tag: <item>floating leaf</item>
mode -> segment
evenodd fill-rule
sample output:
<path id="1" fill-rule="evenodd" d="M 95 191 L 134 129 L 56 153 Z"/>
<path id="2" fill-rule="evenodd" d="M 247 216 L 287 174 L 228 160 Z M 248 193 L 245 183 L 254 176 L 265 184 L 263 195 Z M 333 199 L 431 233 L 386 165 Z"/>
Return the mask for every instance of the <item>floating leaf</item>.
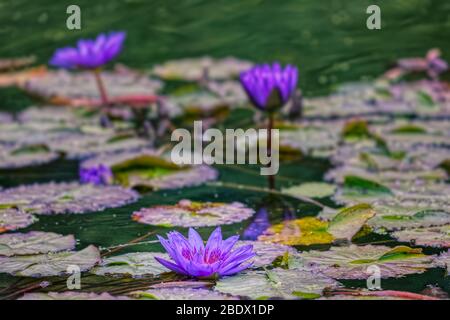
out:
<path id="1" fill-rule="evenodd" d="M 220 293 L 205 289 L 199 288 L 162 288 L 160 289 L 152 289 L 144 291 L 139 291 L 133 292 L 129 295 L 140 300 L 238 300 L 238 298 L 226 295 Z"/>
<path id="2" fill-rule="evenodd" d="M 435 257 L 435 263 L 440 267 L 447 268 L 447 272 L 446 274 L 447 278 L 450 274 L 449 272 L 450 270 L 450 250 L 443 252 L 439 255 Z"/>
<path id="3" fill-rule="evenodd" d="M 26 293 L 20 298 L 17 300 L 129 300 L 130 298 L 123 296 L 113 296 L 106 292 L 100 293 L 85 292 L 73 291 L 68 291 L 64 292 L 59 292 L 37 293 Z"/>
<path id="4" fill-rule="evenodd" d="M 371 138 L 372 134 L 369 129 L 367 121 L 363 120 L 353 120 L 346 123 L 342 131 L 342 137 L 346 139 L 364 139 Z"/>
<path id="5" fill-rule="evenodd" d="M 375 213 L 371 206 L 366 204 L 362 204 L 351 207 L 342 209 L 337 214 L 333 210 L 333 217 L 330 222 L 324 221 L 317 218 L 309 217 L 293 220 L 288 220 L 270 227 L 258 238 L 258 240 L 267 241 L 289 245 L 301 245 L 324 244 L 329 244 L 336 240 L 343 239 L 350 241 L 353 237 Z"/>
<path id="6" fill-rule="evenodd" d="M 348 194 L 350 195 L 355 194 L 359 194 L 367 196 L 376 196 L 393 195 L 390 189 L 377 182 L 368 180 L 357 176 L 346 176 L 344 182 L 344 194 Z"/>
<path id="7" fill-rule="evenodd" d="M 154 66 L 152 73 L 164 79 L 175 80 L 186 80 L 195 81 L 200 80 L 206 77 L 209 79 L 227 79 L 238 76 L 243 71 L 249 69 L 252 65 L 252 63 L 247 61 L 237 59 L 233 57 L 228 57 L 221 59 L 216 59 L 206 56 L 205 57 L 195 58 L 187 58 L 176 60 L 168 61 L 161 65 Z"/>
<path id="8" fill-rule="evenodd" d="M 34 216 L 21 210 L 13 208 L 15 206 L 5 203 L 0 203 L 0 234 L 7 231 L 11 231 L 29 226 L 37 220 Z"/>
<path id="9" fill-rule="evenodd" d="M 324 244 L 328 244 L 333 242 L 334 238 L 331 234 L 327 232 L 328 223 L 312 217 L 307 217 L 305 218 L 285 221 L 279 224 L 274 225 L 268 228 L 262 235 L 258 237 L 258 240 L 290 245 L 301 245 Z"/>
<path id="10" fill-rule="evenodd" d="M 146 188 L 158 190 L 163 189 L 174 189 L 198 185 L 217 179 L 218 175 L 217 170 L 205 165 L 180 167 L 168 159 L 160 155 L 156 151 L 149 149 L 142 149 L 144 150 L 121 152 L 121 153 L 102 155 L 84 161 L 81 165 L 82 168 L 89 168 L 101 165 L 111 168 L 114 175 L 115 181 L 125 186 Z"/>
<path id="11" fill-rule="evenodd" d="M 44 184 L 25 185 L 0 191 L 0 206 L 3 204 L 14 204 L 19 206 L 29 212 L 37 214 L 48 214 L 79 213 L 101 211 L 107 208 L 119 207 L 137 200 L 138 196 L 136 192 L 117 186 L 96 186 L 89 184 L 82 185 L 77 183 L 48 183 Z"/>
<path id="12" fill-rule="evenodd" d="M 450 213 L 442 210 L 432 209 L 423 209 L 415 207 L 387 206 L 375 206 L 375 208 L 379 214 L 368 222 L 369 226 L 376 230 L 379 229 L 392 231 L 393 230 L 398 230 L 410 228 L 437 226 L 448 224 L 450 223 Z"/>
<path id="13" fill-rule="evenodd" d="M 277 258 L 286 254 L 298 252 L 294 248 L 285 245 L 273 243 L 269 243 L 258 241 L 238 241 L 236 247 L 252 244 L 253 246 L 253 252 L 257 255 L 251 260 L 253 263 L 253 267 L 256 268 L 267 266 L 271 264 Z"/>
<path id="14" fill-rule="evenodd" d="M 101 99 L 95 80 L 91 72 L 79 72 L 75 73 L 64 70 L 57 70 L 59 71 L 47 72 L 45 75 L 28 80 L 24 88 L 26 91 L 38 96 L 54 102 L 64 102 L 68 103 L 72 100 L 81 99 Z M 140 75 L 130 72 L 115 72 L 103 71 L 101 76 L 108 93 L 109 98 L 134 95 L 143 95 L 154 94 L 162 88 L 163 84 L 161 81 L 151 79 L 144 75 Z"/>
<path id="15" fill-rule="evenodd" d="M 12 147 L 8 147 L 0 146 L 0 169 L 4 169 L 19 168 L 29 166 L 34 166 L 44 164 L 55 160 L 59 157 L 59 153 L 51 152 L 45 145 L 32 145 L 30 146 Z"/>
<path id="16" fill-rule="evenodd" d="M 175 205 L 170 205 L 156 206 L 148 208 L 143 208 L 133 213 L 133 220 L 146 224 L 168 226 L 201 227 L 199 226 L 212 226 L 235 223 L 249 218 L 255 213 L 253 209 L 247 207 L 243 204 L 238 202 L 229 203 L 197 202 L 192 202 L 188 200 L 182 200 Z"/>
<path id="17" fill-rule="evenodd" d="M 303 154 L 313 155 L 319 153 L 324 153 L 326 154 L 332 151 L 338 145 L 339 139 L 339 135 L 337 130 L 333 130 L 332 126 L 322 123 L 315 124 L 311 125 L 308 125 L 304 127 L 288 128 L 280 128 L 280 151 L 292 152 L 296 150 L 300 151 Z"/>
<path id="18" fill-rule="evenodd" d="M 339 283 L 332 279 L 320 273 L 302 269 L 294 270 L 287 270 L 276 268 L 276 269 L 260 271 L 245 271 L 231 277 L 226 277 L 218 281 L 214 289 L 220 292 L 230 294 L 236 296 L 248 297 L 252 299 L 282 298 L 287 299 L 296 299 L 301 298 L 306 299 L 317 298 L 321 296 L 324 288 L 338 287 Z"/>
<path id="19" fill-rule="evenodd" d="M 295 196 L 297 195 L 316 198 L 321 198 L 330 196 L 334 194 L 336 188 L 335 185 L 330 184 L 321 182 L 312 182 L 308 183 L 304 183 L 297 186 L 293 186 L 288 188 L 284 188 L 281 190 L 283 193 Z"/>
<path id="20" fill-rule="evenodd" d="M 55 139 L 47 142 L 51 149 L 66 154 L 66 157 L 70 159 L 83 159 L 103 153 L 111 153 L 128 151 L 140 149 L 148 147 L 149 142 L 142 138 L 137 137 L 132 134 L 122 135 L 118 135 L 107 133 L 103 133 L 99 134 L 95 133 L 90 134 L 82 133 L 80 134 L 74 134 L 68 135 L 60 139 Z"/>
<path id="21" fill-rule="evenodd" d="M 136 253 L 131 253 L 105 258 L 99 266 L 90 271 L 93 273 L 99 275 L 127 275 L 135 277 L 147 275 L 157 276 L 161 273 L 170 272 L 170 270 L 161 265 L 154 257 L 160 257 L 170 261 L 170 259 L 167 254 L 163 253 L 135 252 Z"/>
<path id="22" fill-rule="evenodd" d="M 400 291 L 392 290 L 352 290 L 344 289 L 342 290 L 338 290 L 335 292 L 331 292 L 329 296 L 318 299 L 320 300 L 439 300 L 434 297 L 416 293 Z"/>
<path id="23" fill-rule="evenodd" d="M 101 117 L 99 112 L 93 111 L 89 109 L 85 109 L 81 107 L 77 108 L 58 106 L 41 106 L 37 107 L 30 107 L 21 112 L 18 116 L 19 122 L 33 128 L 43 127 L 53 125 L 47 128 L 60 129 L 59 130 L 73 128 L 79 131 L 84 126 L 99 126 Z"/>
<path id="24" fill-rule="evenodd" d="M 450 225 L 443 225 L 445 226 L 436 227 L 422 228 L 408 229 L 392 233 L 393 237 L 402 242 L 412 242 L 416 245 L 425 246 L 450 248 Z"/>
<path id="25" fill-rule="evenodd" d="M 43 253 L 56 252 L 66 250 L 74 249 L 76 243 L 75 238 L 71 235 L 64 236 L 56 233 L 48 232 L 32 231 L 27 233 L 13 233 L 0 235 L 0 256 L 25 255 Z"/>
<path id="26" fill-rule="evenodd" d="M 402 246 L 391 248 L 384 246 L 371 246 L 373 245 L 360 246 L 352 245 L 348 247 L 334 247 L 327 251 L 314 251 L 302 252 L 300 256 L 303 260 L 304 264 L 316 268 L 332 278 L 339 279 L 366 279 L 373 274 L 373 266 L 378 267 L 382 278 L 398 277 L 409 274 L 422 273 L 428 268 L 434 267 L 433 256 L 428 256 L 423 254 L 421 249 L 413 249 L 408 247 Z"/>
<path id="27" fill-rule="evenodd" d="M 352 237 L 356 234 L 367 221 L 375 215 L 375 211 L 373 210 L 372 206 L 365 204 L 359 204 L 342 210 L 338 212 L 336 216 L 329 223 L 327 231 L 333 235 L 337 239 L 346 239 L 351 242 Z"/>
<path id="28" fill-rule="evenodd" d="M 8 273 L 17 276 L 37 277 L 54 276 L 68 273 L 68 267 L 74 265 L 80 268 L 80 271 L 86 271 L 90 269 L 95 265 L 101 261 L 100 254 L 97 248 L 91 245 L 80 251 L 76 252 L 69 252 L 51 253 L 35 255 L 4 257 L 0 256 L 0 273 Z"/>

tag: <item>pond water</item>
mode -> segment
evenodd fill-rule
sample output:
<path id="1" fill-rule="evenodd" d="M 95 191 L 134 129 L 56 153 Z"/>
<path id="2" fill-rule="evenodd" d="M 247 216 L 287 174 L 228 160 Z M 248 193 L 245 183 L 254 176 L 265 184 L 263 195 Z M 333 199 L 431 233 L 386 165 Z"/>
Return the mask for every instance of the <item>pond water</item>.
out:
<path id="1" fill-rule="evenodd" d="M 148 70 L 155 64 L 172 59 L 210 55 L 214 57 L 233 56 L 257 62 L 277 60 L 297 65 L 300 73 L 299 85 L 307 96 L 326 95 L 343 82 L 375 79 L 400 57 L 424 56 L 428 49 L 437 47 L 442 50 L 444 58 L 450 57 L 450 44 L 446 36 L 450 31 L 450 2 L 438 0 L 407 0 L 385 1 L 357 0 L 295 0 L 273 1 L 256 0 L 240 1 L 219 0 L 215 1 L 195 0 L 178 1 L 170 0 L 141 0 L 111 1 L 96 4 L 87 0 L 77 0 L 82 12 L 82 30 L 69 32 L 65 27 L 66 7 L 74 1 L 16 1 L 0 1 L 0 57 L 15 57 L 34 54 L 39 63 L 46 63 L 56 48 L 73 43 L 80 37 L 90 37 L 107 30 L 126 30 L 127 34 L 125 50 L 118 60 L 131 67 Z M 182 199 L 228 202 L 238 200 L 253 208 L 269 207 L 271 223 L 278 223 L 288 215 L 298 217 L 317 215 L 320 207 L 290 198 L 274 198 L 262 193 L 235 188 L 206 185 L 181 190 L 146 193 L 136 203 L 103 212 L 75 215 L 40 216 L 38 222 L 21 231 L 39 230 L 75 235 L 78 250 L 92 244 L 104 249 L 114 249 L 150 232 L 150 236 L 133 245 L 126 246 L 117 252 L 162 251 L 162 247 L 154 241 L 156 234 L 164 234 L 173 228 L 154 227 L 131 221 L 131 213 L 141 207 L 159 204 L 172 204 Z M 78 180 L 78 161 L 59 160 L 39 167 L 0 171 L 0 187 L 9 187 L 38 182 Z M 321 181 L 331 164 L 326 160 L 307 157 L 283 163 L 277 179 L 277 187 L 291 186 L 304 182 Z M 416 292 L 422 291 L 427 284 L 436 284 L 450 294 L 450 284 L 442 269 L 432 269 L 422 274 L 383 281 L 383 288 Z M 267 180 L 260 176 L 258 169 L 248 166 L 218 166 L 221 182 L 263 187 Z M 16 112 L 36 102 L 15 88 L 1 88 L 0 93 L 0 110 Z M 83 288 L 98 292 L 107 291 L 119 294 L 130 284 L 129 280 L 112 279 L 88 275 L 83 280 Z M 0 298 L 15 298 L 20 290 L 37 284 L 44 279 L 21 279 L 0 273 Z M 382 8 L 382 30 L 366 29 L 366 7 L 378 3 Z M 389 247 L 400 244 L 388 236 L 373 235 L 359 239 L 359 243 L 381 243 Z M 244 222 L 222 227 L 225 236 L 241 233 L 250 224 L 251 219 Z M 48 278 L 52 283 L 49 290 L 64 290 L 65 278 Z M 132 282 L 135 289 L 144 288 L 152 279 L 143 279 Z M 365 281 L 342 281 L 347 287 L 365 287 Z M 332 207 L 336 206 L 329 197 L 319 200 Z M 213 228 L 200 228 L 199 233 L 208 236 Z M 245 115 L 237 114 L 234 119 L 246 121 Z M 428 248 L 427 253 L 437 252 Z M 186 228 L 175 228 L 184 232 Z"/>

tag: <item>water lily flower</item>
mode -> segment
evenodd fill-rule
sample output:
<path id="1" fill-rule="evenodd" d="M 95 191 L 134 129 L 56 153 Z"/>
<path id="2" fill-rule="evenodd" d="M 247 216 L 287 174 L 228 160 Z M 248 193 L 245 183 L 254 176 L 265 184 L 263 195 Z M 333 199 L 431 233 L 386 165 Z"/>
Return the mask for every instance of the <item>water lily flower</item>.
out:
<path id="1" fill-rule="evenodd" d="M 95 77 L 101 100 L 101 104 L 107 107 L 110 103 L 100 72 L 100 67 L 104 65 L 116 57 L 121 52 L 123 43 L 126 36 L 125 32 L 111 32 L 107 34 L 102 33 L 94 39 L 80 39 L 78 42 L 76 47 L 66 47 L 57 49 L 50 61 L 51 65 L 69 69 L 79 68 L 92 70 Z M 108 116 L 102 118 L 102 125 L 109 125 L 110 121 Z"/>
<path id="2" fill-rule="evenodd" d="M 239 272 L 251 266 L 254 262 L 248 262 L 248 260 L 255 256 L 252 245 L 245 245 L 233 250 L 232 250 L 240 236 L 233 236 L 225 240 L 222 240 L 221 228 L 219 227 L 213 231 L 205 245 L 201 237 L 194 229 L 190 228 L 188 239 L 178 232 L 174 231 L 167 233 L 167 240 L 160 236 L 158 236 L 159 241 L 166 250 L 173 262 L 157 257 L 155 257 L 158 262 L 177 273 L 189 276 L 203 278 L 216 278 L 224 276 L 228 276 Z"/>
<path id="3" fill-rule="evenodd" d="M 110 184 L 113 178 L 113 174 L 110 168 L 102 164 L 97 165 L 99 166 L 95 166 L 88 168 L 80 168 L 79 172 L 80 178 L 80 183 L 90 183 L 96 185 L 103 185 Z"/>
<path id="4" fill-rule="evenodd" d="M 56 50 L 50 61 L 50 65 L 71 69 L 75 68 L 92 69 L 99 68 L 112 60 L 121 52 L 123 43 L 126 36 L 125 32 L 112 32 L 107 34 L 102 33 L 94 39 L 80 39 L 78 42 L 76 47 L 65 47 Z"/>
<path id="5" fill-rule="evenodd" d="M 298 76 L 298 71 L 296 67 L 291 65 L 286 65 L 283 70 L 280 63 L 276 62 L 271 65 L 267 64 L 254 66 L 254 67 L 240 74 L 240 81 L 249 98 L 256 107 L 264 111 L 272 111 L 285 105 L 294 93 L 297 86 Z"/>

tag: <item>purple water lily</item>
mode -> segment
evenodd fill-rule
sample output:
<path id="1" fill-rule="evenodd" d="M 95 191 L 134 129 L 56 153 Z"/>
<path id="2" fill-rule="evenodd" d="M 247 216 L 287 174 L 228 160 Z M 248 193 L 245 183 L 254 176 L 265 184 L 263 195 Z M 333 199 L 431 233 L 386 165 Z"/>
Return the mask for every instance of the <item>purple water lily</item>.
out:
<path id="1" fill-rule="evenodd" d="M 95 69 L 107 63 L 116 57 L 121 52 L 123 43 L 126 36 L 125 32 L 112 32 L 107 34 L 102 33 L 94 39 L 80 39 L 78 42 L 76 47 L 65 47 L 56 50 L 50 61 L 50 65 L 71 69 L 76 68 Z"/>
<path id="2" fill-rule="evenodd" d="M 102 164 L 88 168 L 80 168 L 79 172 L 80 178 L 80 183 L 90 183 L 96 185 L 103 185 L 110 184 L 113 178 L 113 174 L 110 168 Z"/>
<path id="3" fill-rule="evenodd" d="M 258 108 L 264 111 L 271 111 L 276 108 L 282 107 L 291 97 L 297 87 L 298 75 L 298 71 L 296 67 L 291 65 L 286 65 L 283 70 L 280 63 L 276 62 L 271 65 L 267 64 L 262 65 L 258 65 L 240 74 L 240 81 L 248 96 L 254 105 Z"/>
<path id="4" fill-rule="evenodd" d="M 194 277 L 207 278 L 215 278 L 223 276 L 228 276 L 240 272 L 254 264 L 248 260 L 255 256 L 252 245 L 245 245 L 233 250 L 232 249 L 238 240 L 240 236 L 233 236 L 223 241 L 220 226 L 213 231 L 205 245 L 199 234 L 192 228 L 189 229 L 189 236 L 187 240 L 180 232 L 172 231 L 167 234 L 167 240 L 158 236 L 160 242 L 166 250 L 173 262 L 157 257 L 156 258 L 161 264 L 177 273 Z"/>

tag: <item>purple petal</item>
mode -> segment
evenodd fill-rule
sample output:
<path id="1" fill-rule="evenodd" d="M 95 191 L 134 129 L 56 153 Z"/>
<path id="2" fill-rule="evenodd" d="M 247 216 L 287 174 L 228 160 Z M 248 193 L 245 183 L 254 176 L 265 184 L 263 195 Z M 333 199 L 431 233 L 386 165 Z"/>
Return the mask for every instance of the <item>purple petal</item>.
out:
<path id="1" fill-rule="evenodd" d="M 155 257 L 156 260 L 161 264 L 167 268 L 177 273 L 185 275 L 189 275 L 185 270 L 175 264 L 164 259 L 163 258 Z"/>
<path id="2" fill-rule="evenodd" d="M 189 228 L 189 241 L 191 245 L 192 248 L 197 252 L 203 252 L 205 247 L 205 246 L 202 239 L 196 230 L 192 228 Z"/>

